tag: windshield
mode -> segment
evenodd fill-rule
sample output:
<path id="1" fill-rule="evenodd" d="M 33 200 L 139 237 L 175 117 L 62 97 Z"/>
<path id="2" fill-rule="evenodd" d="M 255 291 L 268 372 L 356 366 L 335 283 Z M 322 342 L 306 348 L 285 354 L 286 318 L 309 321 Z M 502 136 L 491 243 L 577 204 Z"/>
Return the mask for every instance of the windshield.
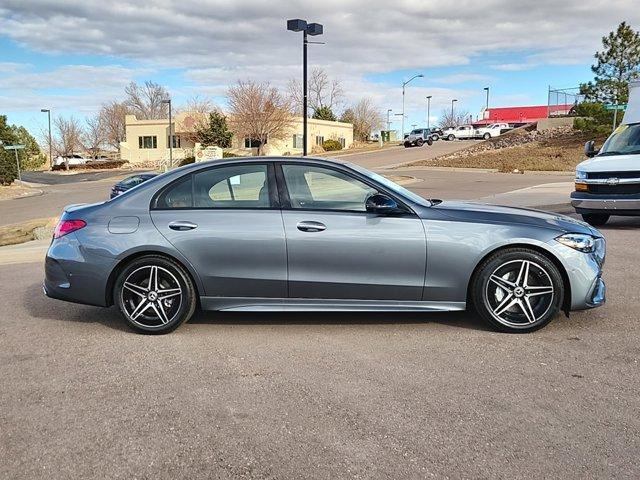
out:
<path id="1" fill-rule="evenodd" d="M 411 134 L 422 134 L 423 130 L 422 132 L 422 129 L 418 129 L 420 130 L 413 130 L 412 129 Z"/>
<path id="2" fill-rule="evenodd" d="M 625 124 L 621 125 L 611 134 L 602 147 L 598 155 L 636 154 L 640 153 L 640 123 L 635 123 L 633 124 Z"/>
<path id="3" fill-rule="evenodd" d="M 398 194 L 420 205 L 431 206 L 432 202 L 408 190 L 385 177 L 354 164 L 350 163 L 346 163 L 349 167 L 363 174 L 377 182 L 393 192 Z"/>

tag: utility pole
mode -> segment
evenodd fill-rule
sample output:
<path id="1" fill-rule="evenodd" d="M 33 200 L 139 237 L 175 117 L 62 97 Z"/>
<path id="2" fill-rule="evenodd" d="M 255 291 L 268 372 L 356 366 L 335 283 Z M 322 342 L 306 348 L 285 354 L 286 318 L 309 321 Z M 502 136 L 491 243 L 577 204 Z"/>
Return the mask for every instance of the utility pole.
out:
<path id="1" fill-rule="evenodd" d="M 432 96 L 433 95 L 430 95 L 426 97 L 427 101 L 427 128 L 431 127 L 430 126 L 430 103 Z"/>
<path id="2" fill-rule="evenodd" d="M 50 168 L 52 169 L 53 165 L 52 150 L 52 143 L 51 122 L 51 114 L 50 109 L 41 109 L 41 112 L 44 113 L 46 112 L 48 115 L 48 132 L 49 148 L 49 152 Z"/>

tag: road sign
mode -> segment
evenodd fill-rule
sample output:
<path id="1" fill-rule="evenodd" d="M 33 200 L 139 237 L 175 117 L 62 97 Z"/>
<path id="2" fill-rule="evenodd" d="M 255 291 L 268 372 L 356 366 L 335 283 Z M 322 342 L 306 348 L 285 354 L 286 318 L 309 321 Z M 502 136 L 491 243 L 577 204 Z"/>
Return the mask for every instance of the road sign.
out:
<path id="1" fill-rule="evenodd" d="M 606 104 L 605 107 L 606 110 L 626 110 L 627 106 L 627 104 L 620 104 L 616 105 L 610 104 Z"/>
<path id="2" fill-rule="evenodd" d="M 4 149 L 7 150 L 17 150 L 26 148 L 26 146 L 25 145 L 21 145 L 17 144 L 19 145 L 10 145 L 4 146 Z"/>

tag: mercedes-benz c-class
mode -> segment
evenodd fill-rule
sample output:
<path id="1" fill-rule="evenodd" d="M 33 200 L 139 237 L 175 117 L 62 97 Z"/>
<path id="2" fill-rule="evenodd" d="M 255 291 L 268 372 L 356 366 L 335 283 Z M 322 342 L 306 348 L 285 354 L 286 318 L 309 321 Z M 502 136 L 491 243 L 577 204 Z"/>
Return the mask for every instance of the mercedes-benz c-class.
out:
<path id="1" fill-rule="evenodd" d="M 60 219 L 46 257 L 44 291 L 51 298 L 105 307 L 116 305 L 131 328 L 144 333 L 168 333 L 190 318 L 195 310 L 258 311 L 453 311 L 471 308 L 496 329 L 508 332 L 528 332 L 543 327 L 559 313 L 599 306 L 605 302 L 605 285 L 602 279 L 606 240 L 594 227 L 566 216 L 530 210 L 480 204 L 425 199 L 379 175 L 355 165 L 317 159 L 259 157 L 221 160 L 187 165 L 151 179 L 104 203 L 66 207 Z"/>

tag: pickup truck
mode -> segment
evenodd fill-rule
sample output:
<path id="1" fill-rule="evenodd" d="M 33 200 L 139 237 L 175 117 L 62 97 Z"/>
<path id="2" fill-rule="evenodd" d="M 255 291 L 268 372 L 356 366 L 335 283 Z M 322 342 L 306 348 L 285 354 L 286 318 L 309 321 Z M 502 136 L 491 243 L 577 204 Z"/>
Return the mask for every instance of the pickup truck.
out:
<path id="1" fill-rule="evenodd" d="M 471 125 L 464 125 L 456 127 L 448 128 L 443 131 L 442 137 L 447 140 L 462 139 L 470 139 L 475 138 L 475 128 Z"/>
<path id="2" fill-rule="evenodd" d="M 404 140 L 404 147 L 409 148 L 415 146 L 421 147 L 426 143 L 430 146 L 433 142 L 433 135 L 430 129 L 426 128 L 412 130 L 408 136 Z"/>
<path id="3" fill-rule="evenodd" d="M 585 154 L 587 159 L 576 166 L 575 190 L 571 195 L 571 204 L 584 220 L 594 226 L 604 225 L 612 215 L 640 216 L 640 80 L 629 84 L 629 102 L 622 123 L 608 138 L 599 150 L 594 149 L 594 142 L 590 141 L 585 144 Z"/>
<path id="4" fill-rule="evenodd" d="M 495 123 L 485 126 L 487 127 L 481 127 L 475 130 L 475 138 L 481 138 L 487 140 L 491 138 L 499 136 L 507 131 L 511 130 L 511 127 L 506 123 Z"/>

